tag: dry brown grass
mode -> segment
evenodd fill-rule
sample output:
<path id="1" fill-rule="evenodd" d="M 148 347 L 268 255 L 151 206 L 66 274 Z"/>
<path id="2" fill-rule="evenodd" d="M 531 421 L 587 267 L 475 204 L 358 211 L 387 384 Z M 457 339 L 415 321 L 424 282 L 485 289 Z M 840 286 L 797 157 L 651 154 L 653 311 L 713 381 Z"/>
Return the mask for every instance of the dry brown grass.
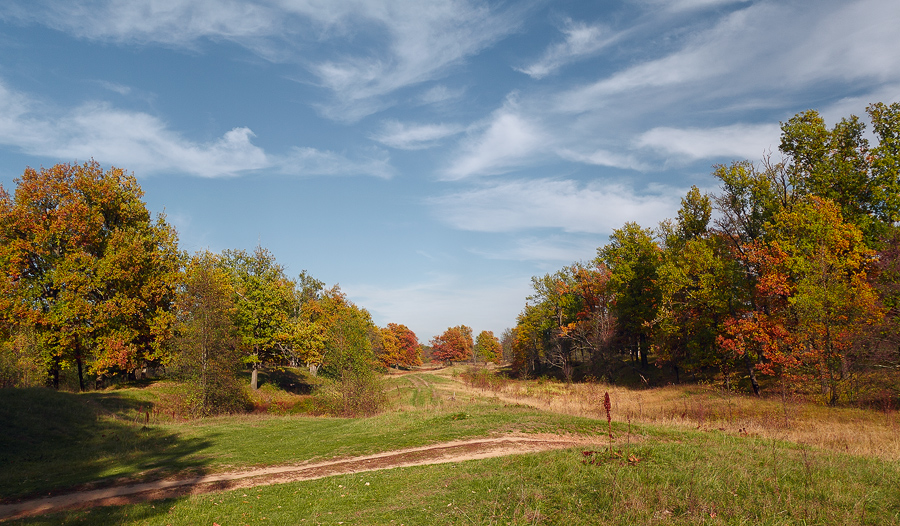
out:
<path id="1" fill-rule="evenodd" d="M 889 460 L 900 460 L 900 414 L 895 410 L 884 411 L 842 407 L 827 407 L 799 400 L 793 397 L 758 398 L 704 386 L 671 386 L 659 388 L 636 390 L 599 383 L 570 384 L 545 380 L 499 380 L 490 382 L 457 382 L 446 388 L 491 396 L 510 403 L 518 403 L 564 414 L 600 419 L 606 418 L 603 406 L 604 394 L 608 391 L 612 404 L 612 416 L 615 421 L 653 424 L 707 430 L 717 430 L 744 436 L 756 436 L 788 441 L 799 444 L 862 456 L 869 456 Z M 439 374 L 454 377 L 453 371 L 447 370 Z"/>

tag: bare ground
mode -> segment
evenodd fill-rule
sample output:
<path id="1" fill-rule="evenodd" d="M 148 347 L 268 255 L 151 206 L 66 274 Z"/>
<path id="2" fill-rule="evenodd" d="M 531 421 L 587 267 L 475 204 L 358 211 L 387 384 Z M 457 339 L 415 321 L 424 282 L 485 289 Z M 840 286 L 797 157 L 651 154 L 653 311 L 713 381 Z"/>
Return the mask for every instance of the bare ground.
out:
<path id="1" fill-rule="evenodd" d="M 321 478 L 336 475 L 402 467 L 448 463 L 589 445 L 597 440 L 588 437 L 547 435 L 511 435 L 500 437 L 457 441 L 364 456 L 288 465 L 274 466 L 244 471 L 219 473 L 188 478 L 174 478 L 135 484 L 120 485 L 98 489 L 84 490 L 9 504 L 0 505 L 0 521 L 68 510 L 110 505 L 120 505 L 167 498 L 183 495 L 209 493 L 223 490 Z"/>

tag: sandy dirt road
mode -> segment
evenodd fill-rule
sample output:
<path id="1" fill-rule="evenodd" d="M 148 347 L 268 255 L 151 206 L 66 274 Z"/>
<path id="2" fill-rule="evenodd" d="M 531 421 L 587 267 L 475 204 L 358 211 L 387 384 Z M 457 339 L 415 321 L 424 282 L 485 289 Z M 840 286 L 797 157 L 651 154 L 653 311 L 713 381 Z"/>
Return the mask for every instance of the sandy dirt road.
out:
<path id="1" fill-rule="evenodd" d="M 581 446 L 591 446 L 596 439 L 574 436 L 540 435 L 512 435 L 507 436 L 441 443 L 428 446 L 386 452 L 364 456 L 268 467 L 243 471 L 227 472 L 184 478 L 176 478 L 78 491 L 0 505 L 0 521 L 66 510 L 108 505 L 118 505 L 167 498 L 182 495 L 208 493 L 223 490 L 321 478 L 336 475 L 403 467 L 457 462 Z"/>

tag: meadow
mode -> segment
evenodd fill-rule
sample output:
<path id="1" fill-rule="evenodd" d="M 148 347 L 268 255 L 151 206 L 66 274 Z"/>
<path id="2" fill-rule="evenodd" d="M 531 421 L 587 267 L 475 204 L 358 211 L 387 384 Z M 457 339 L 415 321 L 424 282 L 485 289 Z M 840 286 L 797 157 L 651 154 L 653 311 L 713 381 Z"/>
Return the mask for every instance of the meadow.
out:
<path id="1" fill-rule="evenodd" d="M 268 389 L 266 413 L 188 420 L 173 418 L 164 411 L 168 383 L 79 394 L 39 390 L 0 390 L 1 459 L 0 494 L 4 502 L 64 491 L 191 474 L 224 472 L 362 455 L 471 438 L 519 435 L 579 437 L 585 444 L 574 448 L 460 462 L 389 469 L 130 504 L 68 511 L 7 522 L 11 524 L 154 524 L 636 524 L 900 524 L 900 417 L 890 409 L 828 408 L 780 397 L 762 400 L 701 386 L 630 390 L 595 383 L 569 384 L 546 380 L 512 381 L 491 371 L 456 368 L 388 376 L 387 385 L 394 409 L 372 418 L 350 419 L 290 414 L 303 406 L 304 396 Z M 610 439 L 602 400 L 609 392 L 613 435 Z"/>

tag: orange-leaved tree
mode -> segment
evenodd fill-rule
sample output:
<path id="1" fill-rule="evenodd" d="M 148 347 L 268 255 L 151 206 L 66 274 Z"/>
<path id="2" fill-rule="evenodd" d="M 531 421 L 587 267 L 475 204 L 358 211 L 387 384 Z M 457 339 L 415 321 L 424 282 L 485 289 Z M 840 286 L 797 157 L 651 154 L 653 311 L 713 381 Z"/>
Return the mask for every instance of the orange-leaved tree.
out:
<path id="1" fill-rule="evenodd" d="M 472 354 L 474 346 L 472 331 L 470 327 L 463 325 L 454 327 L 450 327 L 443 333 L 433 338 L 430 343 L 433 350 L 432 353 L 433 357 L 447 363 L 454 361 L 463 361 L 469 359 Z"/>
<path id="2" fill-rule="evenodd" d="M 422 365 L 421 350 L 421 346 L 415 333 L 403 324 L 388 323 L 387 328 L 394 336 L 397 340 L 399 347 L 399 358 L 397 364 L 408 367 Z"/>
<path id="3" fill-rule="evenodd" d="M 766 239 L 754 241 L 744 247 L 744 256 L 757 275 L 754 300 L 755 310 L 728 319 L 719 342 L 723 349 L 746 361 L 756 363 L 761 372 L 779 377 L 793 385 L 816 384 L 825 402 L 835 404 L 844 393 L 854 365 L 849 359 L 848 351 L 864 327 L 880 320 L 883 315 L 874 289 L 867 279 L 867 272 L 873 261 L 873 253 L 864 243 L 861 231 L 852 224 L 844 222 L 838 207 L 829 200 L 813 196 L 775 214 L 767 227 Z"/>
<path id="4" fill-rule="evenodd" d="M 58 388 L 60 371 L 74 365 L 83 390 L 85 370 L 99 374 L 136 369 L 148 362 L 165 362 L 169 359 L 164 342 L 170 337 L 174 316 L 172 309 L 181 258 L 174 229 L 161 216 L 154 222 L 141 198 L 143 194 L 134 176 L 114 167 L 105 172 L 95 161 L 81 165 L 59 164 L 47 169 L 36 170 L 28 168 L 18 180 L 14 198 L 0 187 L 0 309 L 8 324 L 29 328 L 37 335 L 50 382 Z"/>

